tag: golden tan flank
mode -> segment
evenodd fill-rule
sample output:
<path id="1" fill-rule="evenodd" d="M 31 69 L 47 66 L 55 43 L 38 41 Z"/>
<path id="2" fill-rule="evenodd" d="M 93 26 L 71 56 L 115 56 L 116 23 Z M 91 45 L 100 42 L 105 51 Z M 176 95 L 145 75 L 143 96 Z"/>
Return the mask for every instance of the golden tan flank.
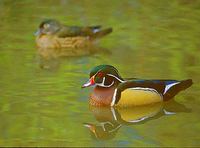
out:
<path id="1" fill-rule="evenodd" d="M 154 91 L 135 90 L 133 89 L 128 89 L 124 91 L 123 91 L 121 95 L 121 97 L 119 101 L 116 105 L 120 107 L 129 106 L 135 106 L 151 104 L 154 103 L 163 101 L 162 100 L 162 99 L 161 95 Z"/>

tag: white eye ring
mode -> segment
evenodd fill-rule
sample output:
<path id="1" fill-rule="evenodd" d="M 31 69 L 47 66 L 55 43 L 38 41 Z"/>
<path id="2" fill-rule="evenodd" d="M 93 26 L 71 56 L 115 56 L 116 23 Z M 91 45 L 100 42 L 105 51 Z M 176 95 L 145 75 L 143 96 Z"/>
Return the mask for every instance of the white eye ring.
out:
<path id="1" fill-rule="evenodd" d="M 50 27 L 50 24 L 44 24 L 43 28 L 44 27 L 46 29 Z"/>

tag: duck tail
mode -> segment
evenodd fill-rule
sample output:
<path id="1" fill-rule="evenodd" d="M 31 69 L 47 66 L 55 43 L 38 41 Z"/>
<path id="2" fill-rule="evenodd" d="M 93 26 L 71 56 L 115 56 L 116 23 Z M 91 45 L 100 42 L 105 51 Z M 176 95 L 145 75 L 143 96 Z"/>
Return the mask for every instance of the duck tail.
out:
<path id="1" fill-rule="evenodd" d="M 179 82 L 178 82 L 172 86 L 164 93 L 163 97 L 164 101 L 166 101 L 172 98 L 176 95 L 181 91 L 186 89 L 190 87 L 193 83 L 192 79 L 186 79 L 188 80 L 183 80 Z"/>
<path id="2" fill-rule="evenodd" d="M 104 29 L 97 29 L 97 31 L 95 31 L 91 37 L 92 41 L 93 40 L 103 37 L 108 34 L 112 32 L 114 30 L 111 28 L 108 28 Z"/>

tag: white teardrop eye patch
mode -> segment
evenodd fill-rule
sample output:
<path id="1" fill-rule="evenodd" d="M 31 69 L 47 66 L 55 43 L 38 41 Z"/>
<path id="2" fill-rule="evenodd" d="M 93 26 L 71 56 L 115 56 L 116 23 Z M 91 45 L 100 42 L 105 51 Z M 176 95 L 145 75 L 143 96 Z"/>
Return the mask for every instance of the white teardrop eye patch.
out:
<path id="1" fill-rule="evenodd" d="M 50 24 L 44 24 L 43 28 L 44 27 L 46 29 L 50 27 Z"/>

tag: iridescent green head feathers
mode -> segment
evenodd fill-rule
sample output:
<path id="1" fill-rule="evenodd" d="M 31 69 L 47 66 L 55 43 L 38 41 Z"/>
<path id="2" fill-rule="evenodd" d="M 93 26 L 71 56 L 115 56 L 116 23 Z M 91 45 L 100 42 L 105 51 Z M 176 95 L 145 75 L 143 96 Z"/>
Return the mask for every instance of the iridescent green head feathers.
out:
<path id="1" fill-rule="evenodd" d="M 90 80 L 82 86 L 84 87 L 88 87 L 96 84 L 97 85 L 101 87 L 110 87 L 114 85 L 115 83 L 119 83 L 124 81 L 120 75 L 119 76 L 118 70 L 114 67 L 110 65 L 101 65 L 97 66 L 91 70 L 90 75 Z"/>

